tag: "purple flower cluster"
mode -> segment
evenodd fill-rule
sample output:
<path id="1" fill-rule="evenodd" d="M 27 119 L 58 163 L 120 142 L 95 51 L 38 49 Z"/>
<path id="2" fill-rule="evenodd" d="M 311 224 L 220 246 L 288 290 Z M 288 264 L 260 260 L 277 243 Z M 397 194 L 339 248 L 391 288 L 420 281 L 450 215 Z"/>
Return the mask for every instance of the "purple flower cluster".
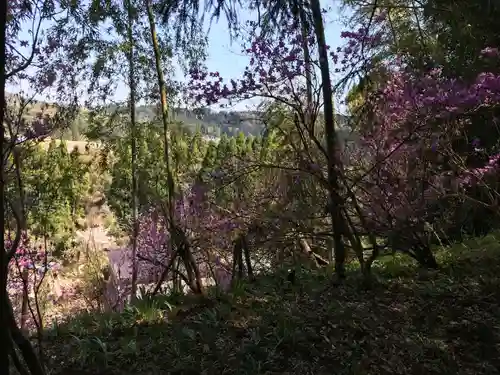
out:
<path id="1" fill-rule="evenodd" d="M 287 24 L 282 27 L 283 32 L 276 37 L 263 37 L 253 32 L 242 51 L 251 60 L 239 80 L 232 79 L 225 83 L 219 72 L 209 72 L 204 68 L 193 68 L 190 72 L 190 80 L 188 86 L 188 98 L 198 104 L 212 105 L 225 100 L 231 101 L 247 99 L 253 97 L 273 97 L 294 98 L 303 96 L 306 92 L 305 83 L 305 77 L 309 74 L 317 84 L 318 82 L 316 67 L 318 63 L 315 53 L 316 49 L 316 40 L 313 34 L 304 36 L 298 24 Z M 347 46 L 337 48 L 336 52 L 329 52 L 334 65 L 339 65 L 334 72 L 345 72 L 352 69 L 356 69 L 368 63 L 371 55 L 367 55 L 367 51 L 372 51 L 379 46 L 382 38 L 382 32 L 373 28 L 361 28 L 355 32 L 342 32 L 341 37 L 347 40 Z M 304 57 L 304 47 L 308 48 L 311 54 L 312 64 L 306 64 Z"/>
<path id="2" fill-rule="evenodd" d="M 446 77 L 439 68 L 423 74 L 396 64 L 383 88 L 366 99 L 374 115 L 373 126 L 365 129 L 362 140 L 363 148 L 352 154 L 352 163 L 369 160 L 376 166 L 367 178 L 367 189 L 361 194 L 364 207 L 370 207 L 370 212 L 366 215 L 381 223 L 391 223 L 395 220 L 408 220 L 413 216 L 417 222 L 425 207 L 424 203 L 444 195 L 451 189 L 465 188 L 473 184 L 484 182 L 484 177 L 498 172 L 500 165 L 500 155 L 495 153 L 487 155 L 487 162 L 479 167 L 469 168 L 462 163 L 463 158 L 455 152 L 452 146 L 454 141 L 466 135 L 471 116 L 478 113 L 491 114 L 500 104 L 500 75 L 487 71 L 480 72 L 471 84 L 459 79 Z M 454 173 L 439 168 L 439 160 L 445 157 L 456 165 Z M 492 58 L 498 57 L 498 48 L 487 48 L 482 51 L 482 55 Z M 479 150 L 480 140 L 475 138 L 470 142 L 471 150 Z"/>
<path id="3" fill-rule="evenodd" d="M 235 231 L 239 230 L 244 224 L 236 219 L 224 214 L 222 210 L 210 204 L 206 196 L 206 187 L 195 184 L 174 201 L 174 218 L 175 224 L 183 233 L 201 267 L 207 262 L 211 262 L 210 256 L 206 256 L 207 252 L 214 249 L 230 250 Z M 165 265 L 171 260 L 173 250 L 179 243 L 172 243 L 172 237 L 166 214 L 156 207 L 141 213 L 139 220 L 139 232 L 137 240 L 137 255 L 138 275 L 140 280 L 151 282 L 157 280 L 161 274 Z M 228 268 L 220 261 L 214 260 L 215 275 L 222 286 L 226 285 Z M 130 247 L 126 253 L 131 254 Z M 131 262 L 127 263 L 132 266 Z"/>

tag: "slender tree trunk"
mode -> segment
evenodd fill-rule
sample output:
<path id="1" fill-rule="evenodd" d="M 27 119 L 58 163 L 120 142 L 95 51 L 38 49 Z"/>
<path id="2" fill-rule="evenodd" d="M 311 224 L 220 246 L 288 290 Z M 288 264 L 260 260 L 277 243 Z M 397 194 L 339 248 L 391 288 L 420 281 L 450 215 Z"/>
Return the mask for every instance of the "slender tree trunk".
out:
<path id="1" fill-rule="evenodd" d="M 254 278 L 253 268 L 251 262 L 250 251 L 248 242 L 246 236 L 243 236 L 242 240 L 243 250 L 244 252 L 246 265 L 248 277 L 251 281 L 254 281 L 255 277 Z"/>
<path id="2" fill-rule="evenodd" d="M 151 41 L 155 58 L 155 63 L 157 74 L 163 127 L 164 149 L 164 160 L 167 171 L 167 197 L 168 227 L 170 234 L 170 240 L 168 243 L 168 250 L 172 257 L 179 252 L 174 250 L 174 226 L 174 204 L 173 200 L 174 194 L 174 181 L 170 164 L 169 145 L 169 118 L 166 86 L 161 61 L 160 49 L 157 36 L 154 16 L 150 1 L 145 0 L 145 4 L 148 15 L 151 37 Z M 176 271 L 179 267 L 179 260 L 173 262 Z M 178 280 L 178 272 L 173 275 Z M 179 279 L 178 283 L 181 287 L 181 282 Z M 176 282 L 173 277 L 172 281 Z M 181 244 L 176 245 L 181 247 Z M 186 264 L 186 269 L 189 267 Z"/>
<path id="3" fill-rule="evenodd" d="M 21 148 L 13 148 L 13 154 L 14 162 L 16 170 L 16 178 L 19 191 L 20 204 L 21 220 L 21 231 L 26 233 L 27 229 L 26 216 L 25 203 L 26 203 L 24 191 L 24 187 L 22 182 L 21 171 L 21 162 L 20 158 Z M 29 316 L 29 284 L 28 286 L 29 279 L 28 270 L 24 269 L 21 275 L 24 287 L 23 288 L 22 300 L 21 307 L 21 321 L 20 319 L 21 330 L 25 330 L 26 322 Z"/>
<path id="4" fill-rule="evenodd" d="M 4 162 L 7 150 L 6 145 L 4 121 L 5 119 L 6 99 L 5 95 L 6 73 L 5 69 L 6 61 L 6 33 L 7 1 L 2 1 L 0 11 L 0 125 L 0 155 L 1 159 L 0 166 L 0 275 L 0 341 L 2 348 L 0 351 L 0 374 L 8 374 L 10 371 L 10 360 L 9 355 L 14 351 L 14 342 L 16 343 L 29 370 L 34 375 L 43 375 L 44 371 L 43 367 L 37 357 L 29 340 L 26 339 L 17 325 L 13 315 L 7 290 L 8 265 L 9 259 L 6 251 L 11 249 L 5 249 L 5 209 L 6 205 L 5 192 L 5 167 Z M 13 246 L 17 246 L 20 240 L 17 234 Z M 21 227 L 21 220 L 16 216 L 17 224 Z M 14 364 L 20 366 L 19 362 Z"/>
<path id="5" fill-rule="evenodd" d="M 8 260 L 6 255 L 5 242 L 5 200 L 4 169 L 3 158 L 5 151 L 5 132 L 4 125 L 6 100 L 5 95 L 6 73 L 5 69 L 6 61 L 6 55 L 5 51 L 6 45 L 6 29 L 7 1 L 1 1 L 2 5 L 0 11 L 0 125 L 0 155 L 1 159 L 0 166 L 0 206 L 1 210 L 0 215 L 0 328 L 0 342 L 3 348 L 0 352 L 0 374 L 9 374 L 9 356 L 12 346 L 9 330 L 5 328 L 9 326 L 7 310 L 5 307 L 8 305 L 7 280 L 7 276 Z"/>
<path id="6" fill-rule="evenodd" d="M 135 301 L 137 289 L 137 276 L 138 272 L 137 265 L 137 249 L 138 225 L 138 195 L 137 172 L 137 128 L 135 112 L 136 98 L 135 68 L 134 55 L 134 47 L 133 28 L 134 18 L 131 0 L 125 0 L 125 6 L 128 12 L 127 34 L 129 46 L 128 52 L 129 74 L 130 102 L 129 101 L 130 110 L 131 132 L 131 148 L 132 190 L 132 219 L 133 223 L 132 244 L 132 260 L 131 293 L 131 301 Z"/>
<path id="7" fill-rule="evenodd" d="M 6 311 L 7 319 L 7 326 L 5 326 L 9 328 L 4 331 L 9 331 L 13 341 L 16 344 L 20 351 L 23 359 L 31 375 L 44 375 L 45 373 L 44 369 L 41 362 L 36 355 L 36 353 L 32 346 L 30 341 L 26 338 L 20 329 L 17 325 L 15 318 L 13 314 L 12 307 L 8 300 L 7 303 L 2 310 Z M 9 343 L 9 346 L 6 348 L 12 347 L 12 343 Z"/>
<path id="8" fill-rule="evenodd" d="M 315 131 L 315 125 L 313 121 L 313 93 L 311 71 L 312 68 L 311 59 L 308 41 L 308 29 L 304 6 L 299 11 L 300 20 L 301 24 L 302 42 L 302 46 L 304 54 L 305 69 L 306 89 L 306 110 L 305 112 L 306 126 L 313 135 Z"/>
<path id="9" fill-rule="evenodd" d="M 232 279 L 232 283 L 242 279 L 243 275 L 243 244 L 240 236 L 233 243 L 233 256 Z"/>
<path id="10" fill-rule="evenodd" d="M 320 4 L 320 0 L 310 0 L 311 9 L 314 22 L 314 29 L 318 46 L 319 63 L 321 72 L 324 107 L 324 113 L 326 140 L 328 159 L 328 169 L 329 195 L 330 200 L 329 209 L 332 220 L 332 227 L 334 238 L 335 270 L 339 279 L 345 278 L 345 259 L 346 253 L 342 238 L 344 232 L 346 228 L 342 212 L 343 203 L 340 194 L 340 188 L 338 168 L 340 165 L 340 159 L 338 149 L 338 143 L 335 128 L 335 124 L 332 87 L 331 83 L 324 27 Z"/>
<path id="11" fill-rule="evenodd" d="M 189 264 L 191 264 L 195 279 L 196 285 L 196 289 L 200 294 L 203 291 L 200 272 L 195 258 L 191 250 L 191 247 L 185 235 L 182 236 L 182 241 L 174 241 L 174 239 L 181 237 L 176 234 L 174 237 L 174 232 L 181 229 L 176 227 L 174 212 L 174 202 L 175 184 L 170 161 L 169 148 L 169 110 L 168 106 L 166 85 L 162 67 L 162 64 L 154 16 L 150 0 L 145 0 L 150 28 L 152 45 L 155 57 L 155 62 L 157 73 L 160 96 L 160 100 L 163 126 L 164 146 L 164 157 L 167 173 L 168 214 L 169 218 L 169 225 L 171 237 L 170 246 L 170 253 L 174 253 L 173 245 L 180 246 L 184 246 L 185 256 L 183 260 L 185 264 L 186 270 L 190 269 Z"/>
<path id="12" fill-rule="evenodd" d="M 168 106 L 166 88 L 166 86 L 161 61 L 160 49 L 157 36 L 154 16 L 150 1 L 151 0 L 145 0 L 145 2 L 147 9 L 151 35 L 152 44 L 154 52 L 160 94 L 162 118 L 164 134 L 164 157 L 167 170 L 167 179 L 169 211 L 169 219 L 173 222 L 173 205 L 174 185 L 174 181 L 171 168 L 169 154 L 169 129 Z"/>

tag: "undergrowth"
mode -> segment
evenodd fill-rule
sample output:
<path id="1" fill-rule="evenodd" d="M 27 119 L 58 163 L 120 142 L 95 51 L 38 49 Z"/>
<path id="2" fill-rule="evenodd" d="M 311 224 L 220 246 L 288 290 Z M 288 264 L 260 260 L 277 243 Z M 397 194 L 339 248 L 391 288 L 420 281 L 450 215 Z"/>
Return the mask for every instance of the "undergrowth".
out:
<path id="1" fill-rule="evenodd" d="M 242 284 L 230 294 L 209 300 L 163 297 L 140 301 L 120 314 L 88 314 L 76 317 L 66 324 L 47 331 L 46 348 L 52 374 L 246 374 L 250 375 L 265 374 L 487 374 L 500 373 L 500 247 L 495 236 L 480 238 L 437 252 L 442 269 L 438 271 L 422 271 L 404 256 L 390 256 L 374 263 L 376 282 L 370 290 L 363 288 L 355 272 L 342 287 L 332 286 L 330 274 L 300 271 L 295 285 L 289 285 L 282 276 L 264 276 L 251 284 Z"/>

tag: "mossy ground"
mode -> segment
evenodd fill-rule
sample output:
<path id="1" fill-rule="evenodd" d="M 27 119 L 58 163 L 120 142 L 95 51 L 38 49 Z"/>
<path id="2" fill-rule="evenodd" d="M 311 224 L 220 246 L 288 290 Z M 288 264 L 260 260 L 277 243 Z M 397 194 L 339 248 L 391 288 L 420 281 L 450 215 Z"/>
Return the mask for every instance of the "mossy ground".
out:
<path id="1" fill-rule="evenodd" d="M 500 374 L 500 244 L 495 236 L 489 236 L 439 251 L 440 271 L 422 271 L 404 257 L 388 257 L 378 262 L 374 270 L 377 281 L 371 291 L 363 288 L 355 272 L 342 287 L 331 286 L 331 277 L 325 273 L 299 273 L 297 285 L 287 285 L 280 276 L 262 277 L 253 284 L 242 285 L 231 294 L 216 302 L 185 313 L 180 312 L 164 298 L 143 302 L 120 314 L 76 316 L 68 325 L 56 328 L 47 334 L 46 351 L 53 374 L 135 374 L 246 374 L 250 375 L 267 374 L 437 374 Z"/>

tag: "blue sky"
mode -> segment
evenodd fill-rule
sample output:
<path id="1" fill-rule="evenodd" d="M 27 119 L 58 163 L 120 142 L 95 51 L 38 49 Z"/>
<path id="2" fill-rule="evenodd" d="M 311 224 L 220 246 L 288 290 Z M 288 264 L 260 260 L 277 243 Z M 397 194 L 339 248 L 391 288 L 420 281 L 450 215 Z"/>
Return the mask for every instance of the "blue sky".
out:
<path id="1" fill-rule="evenodd" d="M 240 77 L 249 62 L 249 58 L 241 54 L 241 46 L 236 42 L 231 43 L 228 35 L 226 23 L 222 20 L 217 24 L 213 24 L 209 36 L 209 57 L 207 61 L 207 66 L 209 71 L 219 71 L 226 79 L 236 78 Z M 344 28 L 340 16 L 339 10 L 332 10 L 327 16 L 325 21 L 325 31 L 327 43 L 334 47 L 344 44 L 339 35 Z M 247 107 L 252 106 L 253 102 L 240 103 L 234 106 L 235 109 L 244 109 Z"/>
<path id="2" fill-rule="evenodd" d="M 221 19 L 220 23 L 212 25 L 211 31 L 209 35 L 209 57 L 207 64 L 210 71 L 217 71 L 224 72 L 224 76 L 230 78 L 236 78 L 240 76 L 249 60 L 246 56 L 242 56 L 240 52 L 241 48 L 236 42 L 231 45 L 225 22 Z M 326 38 L 329 44 L 333 46 L 341 45 L 342 41 L 339 36 L 342 29 L 341 23 L 338 16 L 332 11 L 327 18 L 327 23 L 325 26 Z"/>
<path id="3" fill-rule="evenodd" d="M 212 24 L 208 35 L 209 39 L 208 59 L 206 63 L 209 71 L 219 71 L 227 79 L 236 79 L 240 77 L 249 61 L 248 57 L 241 54 L 241 47 L 237 41 L 231 42 L 225 21 L 222 16 L 220 22 Z M 327 43 L 334 47 L 341 45 L 343 43 L 339 36 L 343 28 L 340 13 L 338 9 L 332 9 L 326 17 L 325 24 L 325 28 Z M 128 90 L 125 84 L 120 83 L 114 100 L 120 100 L 125 99 L 128 94 Z M 17 92 L 21 89 L 26 92 L 30 91 L 26 84 L 22 84 L 18 86 L 9 85 L 7 89 L 12 92 Z M 254 105 L 254 102 L 246 102 L 235 105 L 233 109 L 244 109 Z M 22 37 L 30 40 L 27 29 Z M 209 21 L 204 22 L 208 32 Z M 41 100 L 45 99 L 43 95 L 36 97 Z M 184 79 L 181 75 L 177 79 Z"/>

